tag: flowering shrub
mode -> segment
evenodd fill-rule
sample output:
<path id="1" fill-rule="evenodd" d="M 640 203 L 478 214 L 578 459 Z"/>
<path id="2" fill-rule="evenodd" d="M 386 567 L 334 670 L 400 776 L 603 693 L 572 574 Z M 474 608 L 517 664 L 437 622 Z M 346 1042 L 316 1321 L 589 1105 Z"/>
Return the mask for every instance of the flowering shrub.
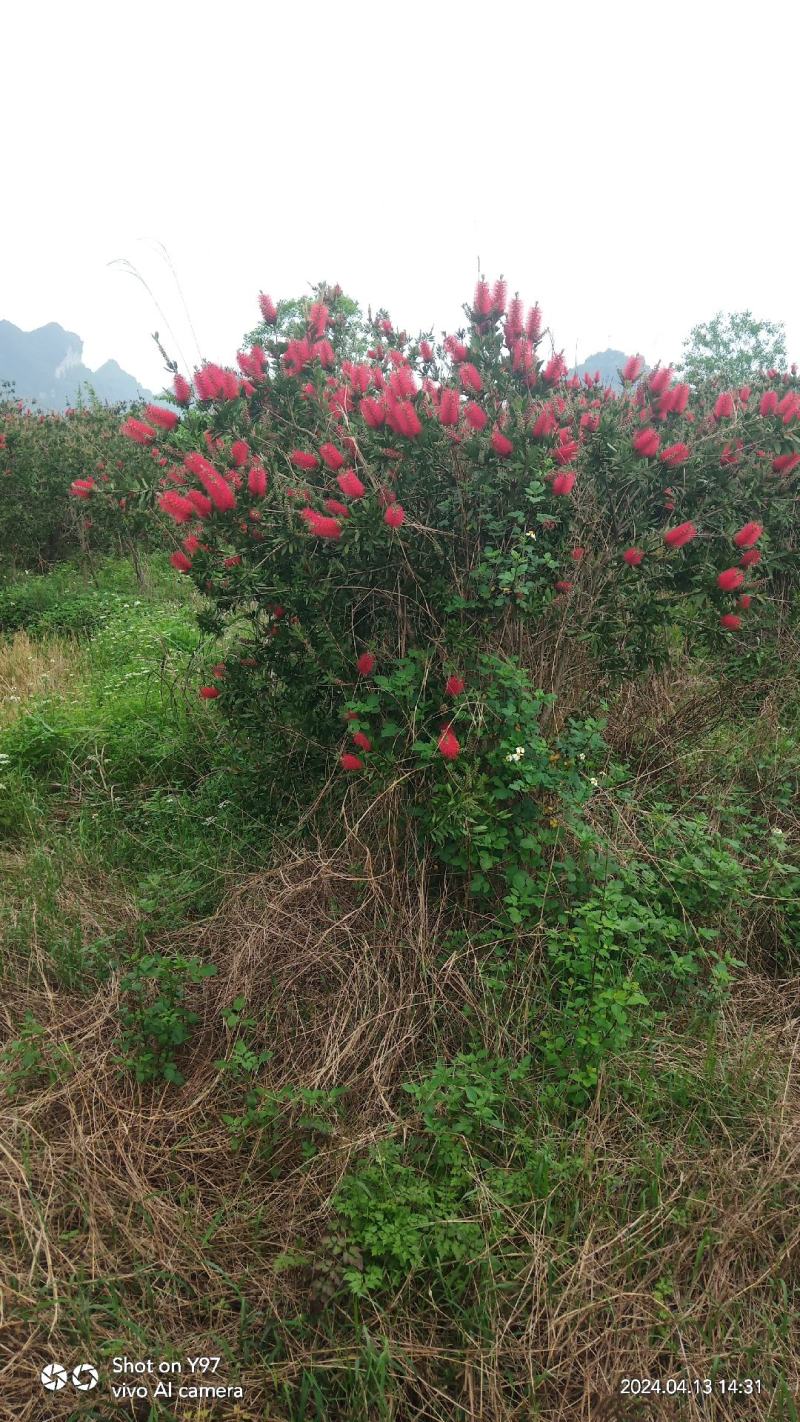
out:
<path id="1" fill-rule="evenodd" d="M 13 399 L 7 386 L 7 397 L 0 400 L 0 545 L 4 561 L 10 568 L 41 569 L 82 551 L 137 553 L 139 547 L 156 542 L 149 494 L 153 456 L 136 447 L 120 432 L 120 415 L 125 407 L 100 405 L 58 412 L 38 412 Z"/>
<path id="2" fill-rule="evenodd" d="M 437 341 L 396 331 L 385 313 L 364 322 L 338 288 L 319 287 L 311 301 L 285 307 L 262 295 L 259 340 L 237 356 L 238 371 L 207 363 L 190 382 L 176 374 L 170 412 L 151 408 L 122 426 L 132 447 L 147 450 L 160 472 L 153 489 L 178 574 L 191 578 L 206 600 L 200 623 L 206 632 L 226 633 L 226 659 L 197 691 L 269 741 L 279 764 L 322 771 L 336 765 L 345 780 L 379 782 L 408 771 L 447 859 L 472 872 L 486 850 L 472 833 L 469 849 L 444 848 L 445 803 L 461 775 L 459 796 L 474 796 L 478 821 L 487 776 L 496 796 L 518 742 L 533 734 L 525 701 L 534 695 L 512 654 L 554 620 L 587 645 L 605 673 L 635 672 L 668 659 L 677 643 L 718 653 L 734 639 L 763 638 L 798 581 L 796 481 L 800 467 L 800 384 L 771 369 L 749 387 L 694 392 L 663 367 L 644 375 L 640 356 L 625 363 L 620 397 L 591 377 L 567 379 L 563 355 L 544 355 L 542 313 L 481 280 L 460 330 Z M 540 746 L 508 793 L 525 802 Z M 515 684 L 509 696 L 512 732 L 495 697 L 506 672 Z M 92 487 L 86 506 L 100 504 L 104 492 Z"/>

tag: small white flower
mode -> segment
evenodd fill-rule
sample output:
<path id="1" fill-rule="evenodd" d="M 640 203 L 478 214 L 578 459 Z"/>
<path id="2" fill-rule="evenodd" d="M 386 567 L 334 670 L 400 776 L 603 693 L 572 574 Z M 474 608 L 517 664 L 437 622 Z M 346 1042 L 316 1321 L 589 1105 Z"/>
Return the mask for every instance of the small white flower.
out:
<path id="1" fill-rule="evenodd" d="M 772 833 L 778 836 L 782 836 L 784 832 L 778 827 L 772 827 Z"/>
<path id="2" fill-rule="evenodd" d="M 585 761 L 586 757 L 584 753 L 579 753 L 578 758 L 581 762 Z"/>
<path id="3" fill-rule="evenodd" d="M 520 757 L 524 756 L 525 752 L 525 746 L 516 746 L 516 753 L 519 758 Z"/>
<path id="4" fill-rule="evenodd" d="M 599 785 L 599 780 L 595 777 L 590 777 L 589 782 L 591 786 L 596 787 Z"/>
<path id="5" fill-rule="evenodd" d="M 537 536 L 536 532 L 533 530 L 528 530 L 525 535 L 530 538 L 535 540 Z"/>

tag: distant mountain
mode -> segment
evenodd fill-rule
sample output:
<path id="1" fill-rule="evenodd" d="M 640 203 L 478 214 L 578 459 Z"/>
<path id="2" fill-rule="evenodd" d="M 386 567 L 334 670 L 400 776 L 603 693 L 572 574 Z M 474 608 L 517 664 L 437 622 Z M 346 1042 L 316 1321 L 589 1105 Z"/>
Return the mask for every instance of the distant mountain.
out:
<path id="1" fill-rule="evenodd" d="M 581 364 L 575 367 L 571 373 L 576 374 L 581 378 L 587 373 L 592 375 L 599 370 L 601 378 L 601 384 L 617 390 L 621 388 L 618 372 L 628 358 L 628 354 L 608 348 L 606 351 L 590 356 Z M 650 369 L 645 365 L 644 370 Z"/>
<path id="2" fill-rule="evenodd" d="M 108 361 L 94 372 L 82 363 L 83 343 L 79 336 L 52 322 L 27 333 L 8 321 L 0 320 L 0 382 L 7 380 L 14 384 L 16 397 L 49 409 L 62 410 L 76 403 L 80 386 L 87 399 L 86 383 L 90 384 L 100 400 L 110 403 L 152 399 L 152 395 L 114 361 Z"/>

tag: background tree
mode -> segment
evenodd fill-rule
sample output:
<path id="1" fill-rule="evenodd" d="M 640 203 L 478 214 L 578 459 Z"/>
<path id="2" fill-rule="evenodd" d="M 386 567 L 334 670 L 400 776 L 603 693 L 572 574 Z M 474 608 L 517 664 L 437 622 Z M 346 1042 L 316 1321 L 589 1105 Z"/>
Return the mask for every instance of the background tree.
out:
<path id="1" fill-rule="evenodd" d="M 681 372 L 683 379 L 697 387 L 705 381 L 717 378 L 728 386 L 741 385 L 762 371 L 772 368 L 786 369 L 785 333 L 783 324 L 755 319 L 750 311 L 725 314 L 719 311 L 710 322 L 696 325 L 684 342 Z"/>

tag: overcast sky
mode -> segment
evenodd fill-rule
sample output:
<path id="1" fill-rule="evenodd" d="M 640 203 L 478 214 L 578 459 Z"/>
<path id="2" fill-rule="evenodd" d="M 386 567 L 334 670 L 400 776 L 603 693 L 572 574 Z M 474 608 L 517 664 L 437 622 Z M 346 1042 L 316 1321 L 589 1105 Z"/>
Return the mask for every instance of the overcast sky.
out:
<path id="1" fill-rule="evenodd" d="M 454 328 L 481 268 L 540 306 L 568 360 L 611 347 L 674 359 L 690 326 L 723 308 L 785 322 L 790 358 L 800 358 L 800 284 L 797 280 L 797 76 L 800 6 L 779 0 L 759 8 L 706 0 L 689 3 L 459 3 L 268 3 L 87 3 L 40 2 L 3 8 L 0 102 L 4 152 L 0 233 L 0 315 L 27 330 L 53 320 L 82 336 L 88 366 L 113 358 L 155 391 L 166 378 L 150 333 L 157 329 L 171 353 L 191 366 L 199 355 L 172 275 L 158 252 L 162 243 L 174 263 L 203 357 L 229 363 L 258 314 L 257 295 L 300 296 L 317 279 L 337 281 L 363 304 L 386 305 L 398 326 Z M 164 310 L 161 316 L 143 286 L 111 263 L 122 257 L 139 268 Z"/>

